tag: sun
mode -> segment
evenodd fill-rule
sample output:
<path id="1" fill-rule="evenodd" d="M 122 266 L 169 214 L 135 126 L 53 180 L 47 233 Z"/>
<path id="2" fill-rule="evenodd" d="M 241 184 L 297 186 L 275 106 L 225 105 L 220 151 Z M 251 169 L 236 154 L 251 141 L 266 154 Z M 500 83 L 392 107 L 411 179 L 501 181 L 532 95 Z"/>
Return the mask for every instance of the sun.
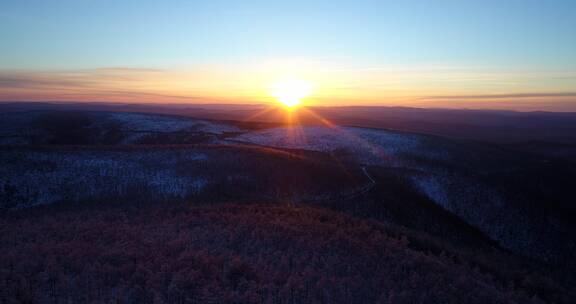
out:
<path id="1" fill-rule="evenodd" d="M 304 80 L 293 78 L 287 78 L 279 81 L 274 84 L 270 87 L 270 95 L 276 98 L 278 102 L 289 108 L 296 107 L 302 103 L 302 99 L 308 96 L 312 93 L 313 89 L 313 85 L 309 82 Z"/>

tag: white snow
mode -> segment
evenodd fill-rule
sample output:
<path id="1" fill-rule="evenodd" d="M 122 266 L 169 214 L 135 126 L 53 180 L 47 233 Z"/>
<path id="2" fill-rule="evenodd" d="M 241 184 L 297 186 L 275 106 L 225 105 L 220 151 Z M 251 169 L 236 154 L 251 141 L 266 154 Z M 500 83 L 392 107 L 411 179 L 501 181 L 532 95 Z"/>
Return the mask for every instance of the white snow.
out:
<path id="1" fill-rule="evenodd" d="M 342 154 L 353 158 L 364 164 L 394 165 L 398 163 L 399 157 L 405 154 L 423 153 L 426 148 L 423 144 L 421 135 L 405 134 L 383 130 L 347 127 L 300 126 L 302 127 L 281 127 L 246 133 L 237 136 L 232 140 L 243 142 L 280 148 L 291 148 Z"/>
<path id="2" fill-rule="evenodd" d="M 199 132 L 204 132 L 217 134 L 221 134 L 225 132 L 236 132 L 241 130 L 235 126 L 190 118 L 149 114 L 129 113 L 110 113 L 109 118 L 122 124 L 121 129 L 124 131 L 139 131 L 162 132 L 192 131 Z"/>
<path id="3" fill-rule="evenodd" d="M 208 182 L 204 176 L 194 172 L 195 164 L 199 164 L 208 158 L 207 154 L 183 150 L 135 151 L 120 151 L 110 152 L 97 151 L 63 152 L 2 152 L 0 159 L 0 197 L 4 197 L 22 207 L 44 204 L 48 204 L 63 200 L 80 201 L 84 198 L 108 197 L 112 198 L 133 194 L 154 193 L 155 198 L 185 198 L 199 193 Z M 186 172 L 178 172 L 180 164 L 191 164 Z M 8 197 L 8 187 L 14 188 L 15 193 Z"/>

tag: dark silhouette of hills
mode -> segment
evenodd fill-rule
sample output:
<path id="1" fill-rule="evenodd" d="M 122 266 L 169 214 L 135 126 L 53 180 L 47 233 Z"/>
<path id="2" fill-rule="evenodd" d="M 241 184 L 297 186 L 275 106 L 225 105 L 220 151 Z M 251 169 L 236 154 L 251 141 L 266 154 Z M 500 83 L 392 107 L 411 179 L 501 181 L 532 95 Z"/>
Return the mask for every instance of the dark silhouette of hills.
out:
<path id="1" fill-rule="evenodd" d="M 311 109 L 322 117 L 339 125 L 345 125 L 388 129 L 438 135 L 453 138 L 504 143 L 515 143 L 529 141 L 536 141 L 564 143 L 573 143 L 576 139 L 576 113 L 566 112 L 521 112 L 498 110 L 425 109 L 421 108 L 370 106 L 347 106 L 345 107 L 312 107 Z M 181 104 L 121 104 L 99 103 L 82 103 L 4 102 L 0 111 L 51 110 L 78 110 L 143 112 L 172 114 L 211 119 L 275 123 L 282 123 L 286 120 L 284 109 L 260 105 L 235 105 L 203 104 L 199 105 Z M 300 122 L 307 124 L 321 124 L 317 117 L 300 112 Z M 267 109 L 271 111 L 260 113 Z"/>
<path id="2" fill-rule="evenodd" d="M 272 108 L 265 114 L 253 116 L 264 108 L 256 106 L 203 105 L 201 110 L 182 105 L 136 105 L 13 103 L 0 106 L 0 299 L 19 303 L 98 302 L 153 303 L 569 303 L 576 297 L 573 256 L 576 252 L 574 239 L 576 211 L 571 201 L 571 185 L 576 176 L 571 128 L 572 113 L 522 113 L 495 111 L 423 110 L 399 108 L 363 108 L 311 109 L 332 121 L 357 127 L 327 127 L 314 114 L 301 114 L 297 129 L 286 125 L 283 111 Z M 442 114 L 451 128 L 467 121 L 470 128 L 439 130 Z M 545 130 L 530 134 L 530 120 Z M 494 134 L 513 124 L 519 127 L 507 133 Z"/>

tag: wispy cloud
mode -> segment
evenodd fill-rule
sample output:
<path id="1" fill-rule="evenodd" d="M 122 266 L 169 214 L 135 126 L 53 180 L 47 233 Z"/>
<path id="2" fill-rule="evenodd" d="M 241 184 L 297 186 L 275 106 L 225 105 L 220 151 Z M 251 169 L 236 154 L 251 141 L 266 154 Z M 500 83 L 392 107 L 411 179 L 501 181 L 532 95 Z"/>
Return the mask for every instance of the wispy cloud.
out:
<path id="1" fill-rule="evenodd" d="M 497 94 L 475 95 L 453 95 L 429 96 L 421 97 L 421 99 L 444 99 L 442 100 L 451 99 L 497 99 L 524 98 L 547 97 L 576 97 L 576 92 L 557 92 L 555 93 L 528 93 L 506 94 Z"/>
<path id="2" fill-rule="evenodd" d="M 19 73 L 15 74 L 8 74 L 0 73 L 0 88 L 35 88 L 58 87 L 80 87 L 95 83 L 94 81 L 89 81 L 81 79 L 70 79 L 63 77 L 47 77 L 42 75 L 28 74 L 23 74 Z"/>
<path id="3" fill-rule="evenodd" d="M 0 71 L 0 88 L 60 88 L 64 87 L 73 88 L 77 87 L 81 88 L 85 88 L 93 86 L 108 85 L 119 82 L 125 82 L 141 80 L 146 75 L 150 73 L 159 73 L 163 70 L 125 68 L 100 68 L 102 69 L 82 70 L 44 71 Z"/>
<path id="4" fill-rule="evenodd" d="M 95 69 L 75 70 L 45 71 L 13 70 L 0 70 L 0 100 L 100 100 L 119 101 L 152 102 L 184 101 L 191 102 L 213 102 L 227 100 L 223 96 L 221 99 L 211 95 L 209 91 L 203 91 L 201 86 L 193 86 L 202 80 L 201 75 L 176 71 L 169 71 L 158 69 L 119 67 L 108 67 Z"/>
<path id="5" fill-rule="evenodd" d="M 511 109 L 530 108 L 554 109 L 563 107 L 576 110 L 575 72 L 566 70 L 551 71 L 508 70 L 491 67 L 441 66 L 352 67 L 324 64 L 311 64 L 294 74 L 316 84 L 316 89 L 310 100 L 309 105 L 401 105 L 453 107 L 505 107 Z M 0 70 L 0 100 L 41 100 L 84 101 L 161 102 L 188 102 L 195 103 L 225 101 L 231 103 L 273 102 L 266 89 L 284 70 L 284 65 L 259 66 L 232 66 L 197 66 L 182 70 L 124 67 L 106 67 L 97 69 L 40 71 L 22 70 Z M 292 72 L 292 65 L 288 65 L 287 71 Z"/>
<path id="6" fill-rule="evenodd" d="M 143 72 L 156 73 L 160 72 L 164 72 L 167 70 L 162 69 L 148 68 L 144 68 L 124 67 L 106 67 L 102 68 L 98 68 L 93 70 L 87 70 L 90 71 L 96 71 L 117 72 L 136 72 L 140 73 Z"/>

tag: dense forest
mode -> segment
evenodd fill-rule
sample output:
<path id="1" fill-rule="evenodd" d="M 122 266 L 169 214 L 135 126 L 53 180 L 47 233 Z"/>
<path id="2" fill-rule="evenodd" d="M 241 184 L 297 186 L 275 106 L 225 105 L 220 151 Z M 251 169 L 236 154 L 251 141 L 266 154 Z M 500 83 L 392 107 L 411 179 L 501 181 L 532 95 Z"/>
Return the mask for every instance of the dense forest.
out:
<path id="1" fill-rule="evenodd" d="M 371 303 L 540 303 L 547 301 L 569 304 L 575 295 L 569 280 L 543 267 L 514 262 L 511 257 L 501 254 L 476 254 L 472 259 L 466 251 L 399 226 L 354 218 L 323 209 L 300 206 L 249 205 L 228 205 L 196 206 L 176 204 L 97 204 L 89 206 L 52 206 L 0 218 L 0 245 L 3 251 L 0 263 L 0 294 L 5 303 Z"/>

